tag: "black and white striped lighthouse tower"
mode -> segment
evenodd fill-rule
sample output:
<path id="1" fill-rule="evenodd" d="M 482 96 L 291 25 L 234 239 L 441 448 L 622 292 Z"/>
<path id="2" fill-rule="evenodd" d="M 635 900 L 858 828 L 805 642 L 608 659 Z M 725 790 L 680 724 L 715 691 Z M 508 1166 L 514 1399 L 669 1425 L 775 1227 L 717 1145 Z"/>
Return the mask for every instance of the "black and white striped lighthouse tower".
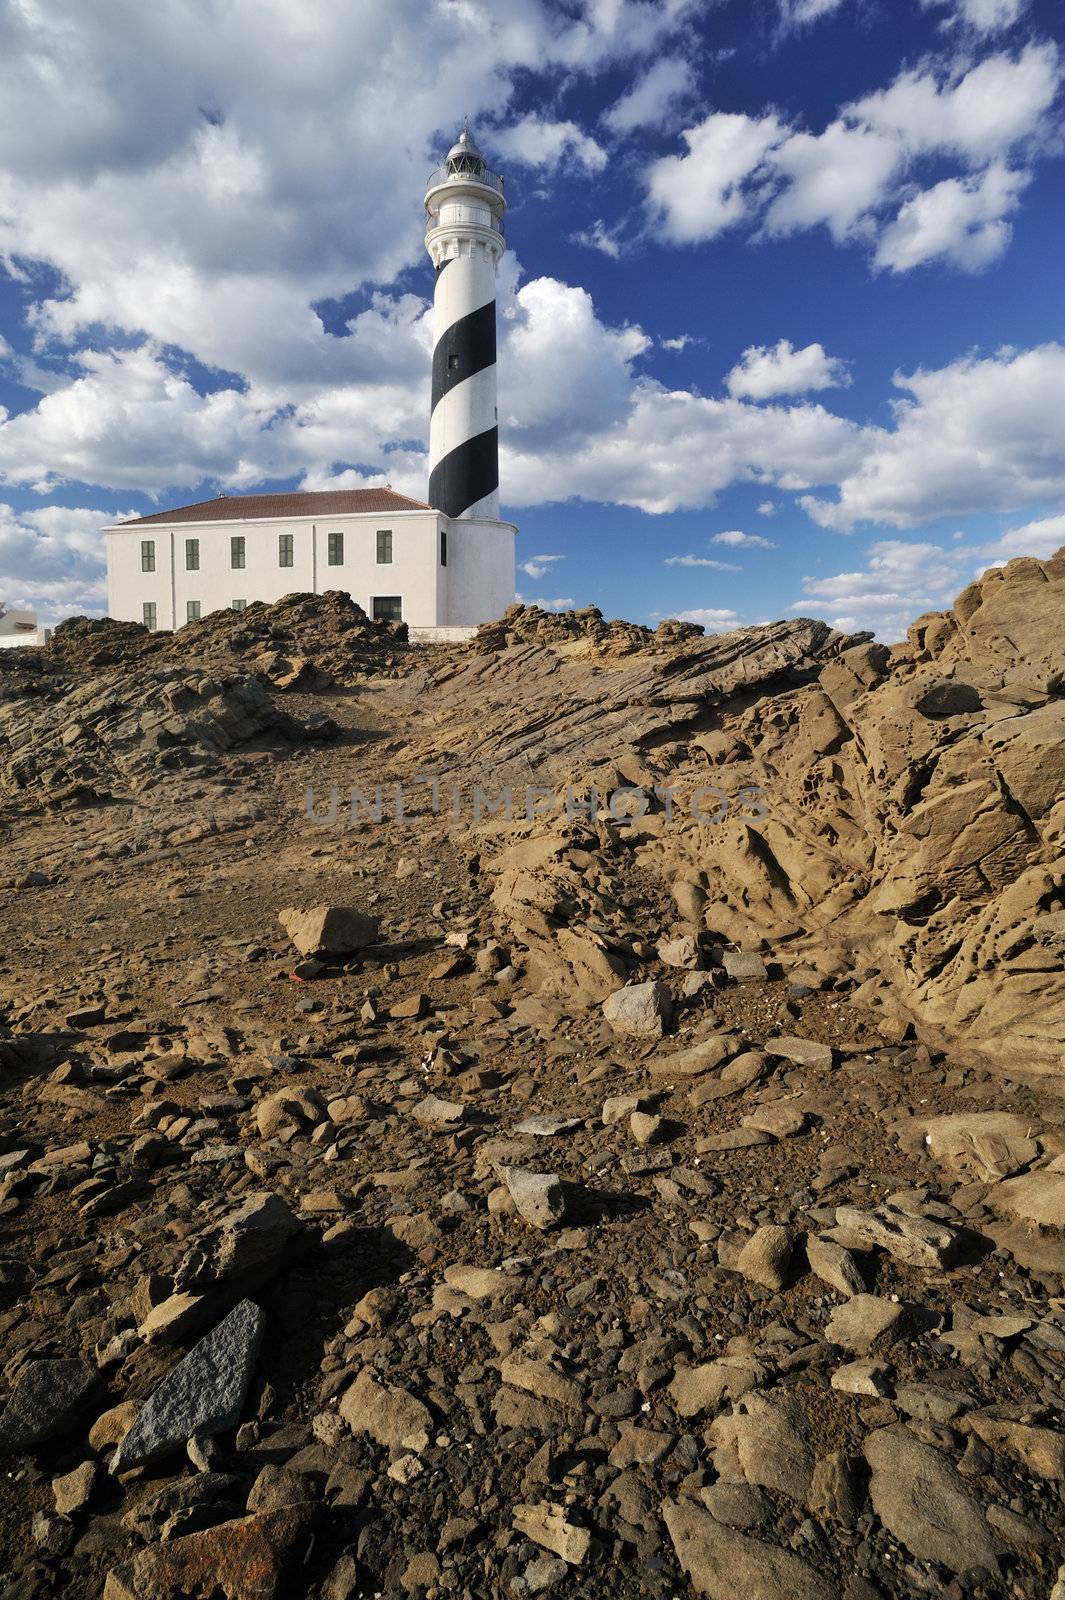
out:
<path id="1" fill-rule="evenodd" d="M 496 357 L 496 270 L 505 248 L 503 217 L 506 207 L 501 176 L 491 173 L 465 127 L 442 167 L 431 175 L 425 198 L 427 218 L 425 241 L 436 271 L 428 503 L 451 518 L 499 520 L 499 492 Z"/>

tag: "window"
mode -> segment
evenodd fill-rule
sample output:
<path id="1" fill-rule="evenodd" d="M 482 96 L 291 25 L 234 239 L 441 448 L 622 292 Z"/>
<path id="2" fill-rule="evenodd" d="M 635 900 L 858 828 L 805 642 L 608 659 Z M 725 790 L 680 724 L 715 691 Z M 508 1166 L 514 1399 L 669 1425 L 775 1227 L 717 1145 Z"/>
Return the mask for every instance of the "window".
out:
<path id="1" fill-rule="evenodd" d="M 344 532 L 329 532 L 328 537 L 328 566 L 342 566 L 344 562 Z"/>
<path id="2" fill-rule="evenodd" d="M 198 571 L 200 567 L 200 542 L 198 538 L 186 538 L 185 543 L 185 567 L 187 571 Z"/>
<path id="3" fill-rule="evenodd" d="M 150 633 L 156 631 L 157 625 L 157 607 L 155 603 L 147 602 L 143 606 L 143 623 Z"/>
<path id="4" fill-rule="evenodd" d="M 450 371 L 454 371 L 458 369 L 459 361 L 459 357 L 457 353 L 451 352 L 448 357 L 448 368 Z"/>
<path id="5" fill-rule="evenodd" d="M 440 564 L 443 568 L 447 566 L 447 530 L 441 530 L 440 535 Z"/>
<path id="6" fill-rule="evenodd" d="M 376 536 L 376 558 L 377 564 L 391 564 L 393 559 L 393 542 L 391 530 L 378 530 Z"/>
<path id="7" fill-rule="evenodd" d="M 155 540 L 142 540 L 141 545 L 141 571 L 151 573 L 156 571 Z"/>
<path id="8" fill-rule="evenodd" d="M 402 602 L 400 596 L 379 596 L 372 599 L 372 612 L 374 621 L 397 622 L 402 620 Z"/>
<path id="9" fill-rule="evenodd" d="M 187 622 L 193 622 L 201 619 L 201 602 L 197 600 L 189 600 L 186 605 L 186 618 Z"/>
<path id="10" fill-rule="evenodd" d="M 236 569 L 242 569 L 246 567 L 245 536 L 231 536 L 231 568 Z"/>
<path id="11" fill-rule="evenodd" d="M 278 561 L 279 567 L 293 567 L 294 536 L 290 534 L 279 534 L 278 539 Z"/>
<path id="12" fill-rule="evenodd" d="M 234 599 L 232 602 L 232 609 L 236 612 L 244 612 L 247 607 L 247 603 L 246 599 Z"/>

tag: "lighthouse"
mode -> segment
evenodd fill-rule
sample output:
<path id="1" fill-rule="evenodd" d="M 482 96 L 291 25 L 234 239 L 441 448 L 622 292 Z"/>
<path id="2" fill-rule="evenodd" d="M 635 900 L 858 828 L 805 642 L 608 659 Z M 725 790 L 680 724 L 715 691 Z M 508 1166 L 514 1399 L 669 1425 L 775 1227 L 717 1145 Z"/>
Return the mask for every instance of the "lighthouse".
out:
<path id="1" fill-rule="evenodd" d="M 503 178 L 491 171 L 465 126 L 442 166 L 430 176 L 425 197 L 426 219 L 425 243 L 436 272 L 434 308 L 428 502 L 448 518 L 499 521 L 498 427 L 496 357 L 496 269 L 506 247 L 503 220 L 506 209 Z"/>

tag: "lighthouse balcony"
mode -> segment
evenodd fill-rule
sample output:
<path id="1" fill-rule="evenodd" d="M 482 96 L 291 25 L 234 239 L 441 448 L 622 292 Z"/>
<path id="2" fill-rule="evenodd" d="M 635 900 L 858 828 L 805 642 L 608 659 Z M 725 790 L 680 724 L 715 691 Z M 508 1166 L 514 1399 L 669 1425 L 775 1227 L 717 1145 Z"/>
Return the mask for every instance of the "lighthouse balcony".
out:
<path id="1" fill-rule="evenodd" d="M 435 169 L 429 176 L 426 187 L 427 192 L 452 184 L 466 186 L 477 184 L 489 189 L 500 196 L 504 195 L 504 180 L 502 176 L 493 172 L 477 159 L 466 156 L 453 159 L 446 164 Z"/>

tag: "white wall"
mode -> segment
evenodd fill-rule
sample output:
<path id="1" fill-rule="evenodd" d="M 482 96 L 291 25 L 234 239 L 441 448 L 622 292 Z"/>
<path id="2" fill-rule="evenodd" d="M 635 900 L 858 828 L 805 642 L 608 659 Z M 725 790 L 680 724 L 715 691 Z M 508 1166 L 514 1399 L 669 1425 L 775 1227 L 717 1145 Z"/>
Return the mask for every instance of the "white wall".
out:
<path id="1" fill-rule="evenodd" d="M 157 604 L 157 627 L 167 629 L 185 624 L 188 600 L 200 600 L 202 613 L 231 606 L 234 599 L 272 603 L 288 593 L 336 589 L 349 593 L 371 615 L 374 596 L 400 596 L 404 620 L 416 626 L 435 626 L 445 621 L 445 575 L 439 564 L 439 529 L 446 521 L 435 512 L 354 513 L 315 521 L 308 519 L 250 521 L 118 527 L 107 531 L 109 615 L 119 620 L 142 621 L 145 601 Z M 392 564 L 376 563 L 377 529 L 392 530 Z M 328 565 L 328 533 L 344 532 L 344 565 Z M 155 541 L 156 571 L 148 574 L 141 571 L 141 543 L 145 538 Z M 231 537 L 244 536 L 246 567 L 235 570 L 231 564 Z M 278 566 L 279 534 L 293 537 L 293 566 Z M 199 571 L 186 570 L 185 545 L 189 538 L 199 538 Z"/>
<path id="2" fill-rule="evenodd" d="M 475 625 L 498 618 L 515 599 L 515 527 L 509 523 L 463 518 L 449 521 L 446 624 L 453 626 Z"/>

